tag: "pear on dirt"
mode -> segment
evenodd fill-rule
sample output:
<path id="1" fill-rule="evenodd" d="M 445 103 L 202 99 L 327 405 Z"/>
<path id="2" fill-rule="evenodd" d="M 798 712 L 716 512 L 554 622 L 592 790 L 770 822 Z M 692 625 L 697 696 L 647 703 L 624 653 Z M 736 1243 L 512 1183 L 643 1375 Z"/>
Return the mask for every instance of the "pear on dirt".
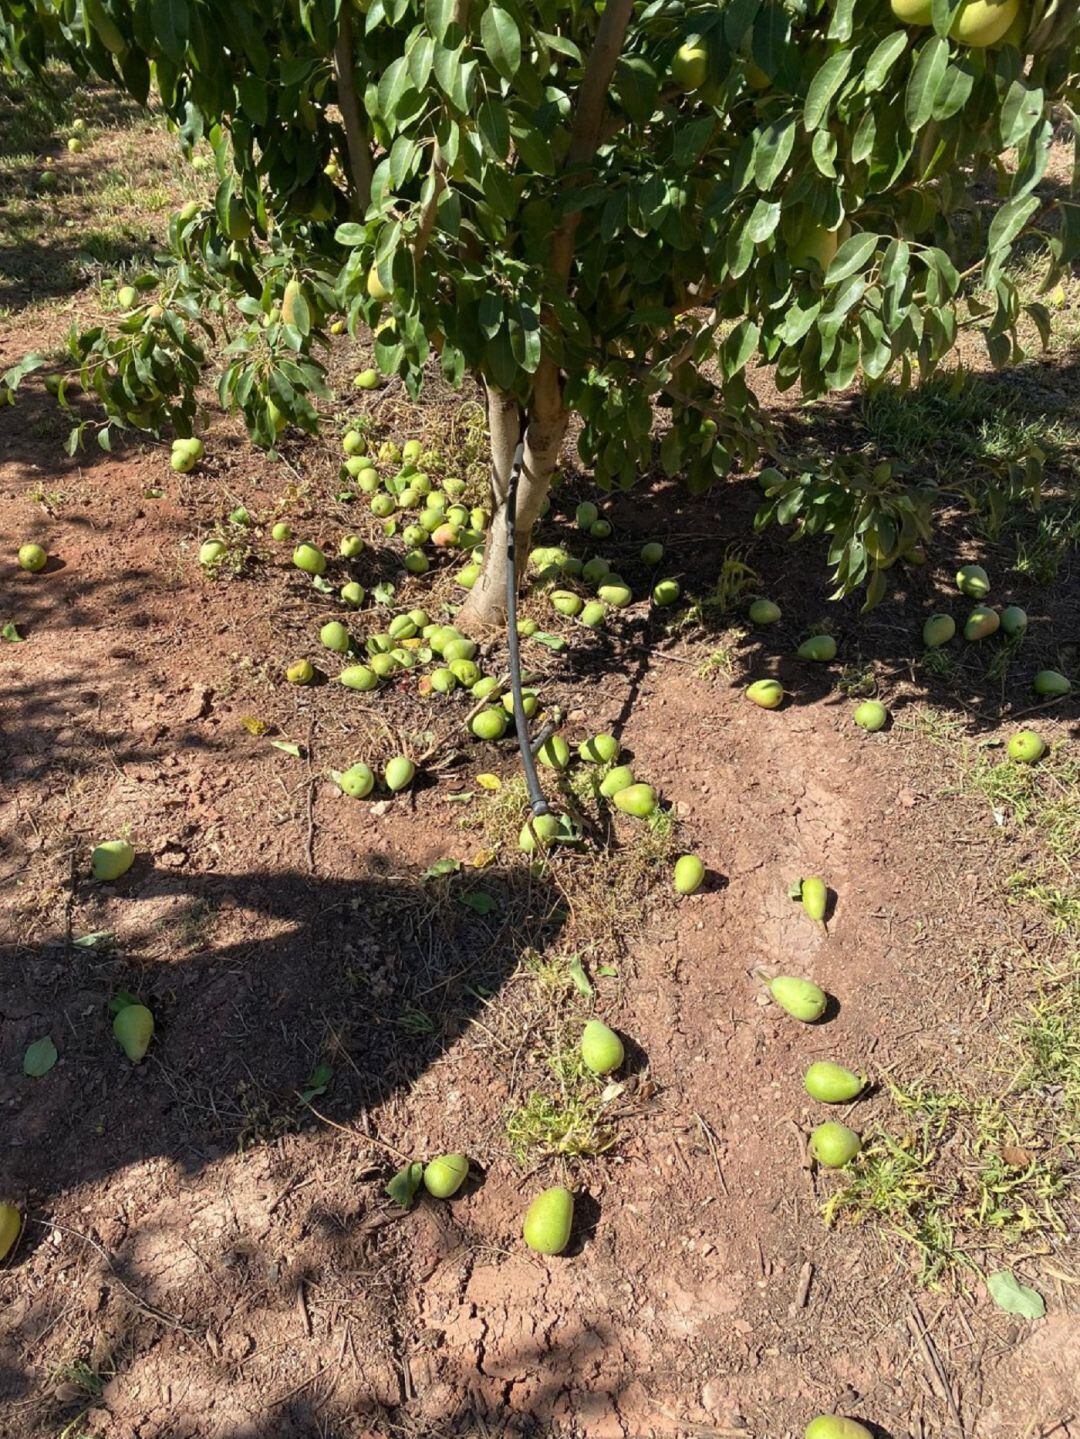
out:
<path id="1" fill-rule="evenodd" d="M 766 598 L 759 598 L 752 602 L 748 610 L 748 616 L 752 623 L 759 626 L 767 626 L 777 623 L 782 617 L 782 611 L 776 603 Z"/>
<path id="2" fill-rule="evenodd" d="M 449 1199 L 459 1190 L 467 1178 L 469 1170 L 469 1159 L 462 1153 L 453 1153 L 439 1156 L 431 1160 L 424 1168 L 423 1185 L 434 1198 Z"/>
<path id="3" fill-rule="evenodd" d="M 828 890 L 824 880 L 815 876 L 802 878 L 800 888 L 800 897 L 804 910 L 811 919 L 819 923 L 824 922 L 828 899 Z"/>
<path id="4" fill-rule="evenodd" d="M 957 588 L 968 597 L 978 599 L 983 599 L 989 594 L 990 588 L 989 578 L 985 569 L 975 563 L 961 567 L 956 576 Z"/>
<path id="5" fill-rule="evenodd" d="M 137 1003 L 124 1006 L 115 1016 L 113 1022 L 113 1033 L 128 1059 L 138 1064 L 145 1056 L 154 1032 L 154 1020 L 151 1011 L 143 1004 Z"/>
<path id="6" fill-rule="evenodd" d="M 551 736 L 540 748 L 536 754 L 541 763 L 551 768 L 562 770 L 566 769 L 570 761 L 570 750 L 566 740 L 560 735 L 556 734 Z"/>
<path id="7" fill-rule="evenodd" d="M 40 545 L 32 542 L 21 545 L 18 551 L 17 560 L 20 568 L 31 573 L 40 572 L 46 565 L 48 558 L 47 551 Z"/>
<path id="8" fill-rule="evenodd" d="M 619 753 L 619 744 L 616 738 L 609 734 L 598 734 L 589 739 L 582 741 L 578 747 L 579 757 L 584 761 L 592 763 L 607 763 L 613 760 Z"/>
<path id="9" fill-rule="evenodd" d="M 625 1057 L 624 1045 L 618 1034 L 601 1021 L 593 1019 L 587 1023 L 582 1034 L 580 1049 L 583 1063 L 589 1070 L 598 1075 L 606 1075 L 621 1067 Z"/>
<path id="10" fill-rule="evenodd" d="M 773 679 L 763 679 L 752 682 L 748 687 L 745 692 L 747 698 L 760 707 L 768 709 L 778 709 L 784 700 L 784 691 L 780 681 Z"/>
<path id="11" fill-rule="evenodd" d="M 636 782 L 631 768 L 625 764 L 610 770 L 604 777 L 599 785 L 600 792 L 604 797 L 613 799 L 620 791 L 629 787 Z"/>
<path id="12" fill-rule="evenodd" d="M 315 676 L 314 666 L 306 659 L 302 659 L 288 666 L 286 670 L 286 679 L 291 684 L 303 686 L 311 683 Z"/>
<path id="13" fill-rule="evenodd" d="M 1019 763 L 1032 764 L 1041 759 L 1046 752 L 1047 747 L 1045 741 L 1036 733 L 1032 731 L 1020 731 L 1011 736 L 1007 744 L 1007 751 L 1011 759 Z"/>
<path id="14" fill-rule="evenodd" d="M 1035 693 L 1041 697 L 1048 698 L 1058 698 L 1070 693 L 1072 686 L 1070 681 L 1064 674 L 1052 669 L 1047 669 L 1037 672 L 1032 682 L 1032 687 Z"/>
<path id="15" fill-rule="evenodd" d="M 327 562 L 325 556 L 319 547 L 306 541 L 296 547 L 293 554 L 293 564 L 302 571 L 311 575 L 321 576 L 325 571 Z"/>
<path id="16" fill-rule="evenodd" d="M 676 892 L 681 895 L 688 896 L 694 894 L 702 885 L 706 876 L 705 866 L 699 857 L 693 854 L 684 854 L 676 861 L 673 874 L 673 885 Z"/>
<path id="17" fill-rule="evenodd" d="M 773 999 L 791 1016 L 805 1023 L 813 1023 L 821 1018 L 827 1008 L 827 996 L 815 983 L 800 977 L 788 976 L 778 976 L 770 981 L 768 988 Z"/>
<path id="18" fill-rule="evenodd" d="M 622 812 L 637 818 L 646 818 L 653 814 L 657 806 L 657 795 L 651 785 L 636 782 L 618 791 L 614 797 L 614 805 Z"/>
<path id="19" fill-rule="evenodd" d="M 813 1419 L 804 1431 L 804 1439 L 873 1439 L 872 1432 L 858 1421 L 835 1415 L 820 1415 Z M 893 0 L 893 8 L 896 13 L 897 0 Z M 928 11 L 930 0 L 925 0 Z M 929 23 L 928 19 L 917 23 Z"/>
<path id="20" fill-rule="evenodd" d="M 956 624 L 951 615 L 940 613 L 934 613 L 924 622 L 922 633 L 923 644 L 927 648 L 938 648 L 948 643 L 956 634 Z"/>
<path id="21" fill-rule="evenodd" d="M 810 637 L 799 645 L 797 652 L 799 658 L 813 662 L 824 663 L 833 660 L 837 653 L 837 645 L 835 640 L 831 635 L 819 634 Z"/>
<path id="22" fill-rule="evenodd" d="M 94 879 L 105 882 L 111 882 L 121 877 L 128 872 L 134 863 L 135 851 L 128 841 L 120 839 L 101 842 L 94 849 L 91 856 L 91 872 Z"/>
<path id="23" fill-rule="evenodd" d="M 20 1212 L 16 1206 L 9 1202 L 2 1202 L 0 1206 L 0 1263 L 4 1260 L 12 1249 L 21 1231 L 22 1224 Z"/>
<path id="24" fill-rule="evenodd" d="M 977 642 L 996 633 L 1000 625 L 1000 617 L 997 611 L 987 606 L 979 605 L 973 609 L 964 626 L 964 638 L 970 642 Z"/>
<path id="25" fill-rule="evenodd" d="M 856 725 L 869 733 L 875 733 L 883 729 L 888 720 L 888 712 L 883 704 L 875 700 L 866 700 L 856 707 L 853 716 L 853 720 Z"/>
<path id="26" fill-rule="evenodd" d="M 361 692 L 371 691 L 377 687 L 378 679 L 374 671 L 366 665 L 352 665 L 342 670 L 338 677 L 339 682 L 348 688 Z"/>
<path id="27" fill-rule="evenodd" d="M 545 848 L 557 841 L 560 837 L 561 823 L 557 815 L 549 813 L 531 817 L 519 832 L 519 849 L 526 854 L 533 854 L 538 847 Z"/>
<path id="28" fill-rule="evenodd" d="M 362 762 L 356 762 L 342 773 L 333 775 L 343 793 L 352 798 L 366 798 L 373 790 L 375 783 L 375 775 L 368 765 Z"/>
<path id="29" fill-rule="evenodd" d="M 835 1121 L 827 1121 L 814 1129 L 810 1138 L 810 1152 L 819 1163 L 828 1168 L 842 1168 L 858 1154 L 861 1148 L 861 1141 L 858 1134 L 846 1126 Z"/>
<path id="30" fill-rule="evenodd" d="M 804 1086 L 809 1096 L 823 1103 L 843 1103 L 853 1101 L 865 1087 L 865 1078 L 838 1064 L 827 1061 L 819 1061 L 810 1065 L 804 1078 Z"/>
<path id="31" fill-rule="evenodd" d="M 1001 611 L 1000 618 L 1001 629 L 1007 636 L 1012 637 L 1023 634 L 1029 623 L 1027 614 L 1020 606 L 1012 605 L 1006 607 Z"/>
<path id="32" fill-rule="evenodd" d="M 552 1256 L 562 1253 L 569 1242 L 573 1220 L 574 1203 L 572 1194 L 564 1187 L 552 1187 L 537 1195 L 531 1203 L 524 1218 L 523 1235 L 526 1245 L 535 1252 L 543 1255 Z"/>
<path id="33" fill-rule="evenodd" d="M 398 755 L 388 761 L 384 770 L 384 779 L 387 789 L 395 793 L 407 788 L 412 782 L 416 774 L 416 764 L 406 756 Z"/>

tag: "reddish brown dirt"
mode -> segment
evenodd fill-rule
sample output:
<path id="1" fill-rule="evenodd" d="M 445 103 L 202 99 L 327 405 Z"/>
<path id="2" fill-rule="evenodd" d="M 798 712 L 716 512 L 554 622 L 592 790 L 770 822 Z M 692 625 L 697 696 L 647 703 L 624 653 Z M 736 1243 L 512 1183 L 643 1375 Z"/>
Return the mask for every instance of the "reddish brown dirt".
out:
<path id="1" fill-rule="evenodd" d="M 223 441 L 199 477 L 179 481 L 154 451 L 59 464 L 49 423 L 32 443 L 24 410 L 0 414 L 0 549 L 40 536 L 57 560 L 36 578 L 4 569 L 3 617 L 16 616 L 27 643 L 2 646 L 4 993 L 0 1016 L 7 1151 L 3 1183 L 29 1216 L 14 1262 L 1 1273 L 3 1434 L 18 1439 L 71 1432 L 107 1439 L 281 1439 L 293 1435 L 454 1434 L 703 1435 L 781 1439 L 832 1408 L 874 1421 L 878 1436 L 949 1436 L 978 1433 L 992 1439 L 1077 1435 L 1075 1290 L 1059 1286 L 1047 1321 L 1023 1327 L 996 1311 L 977 1285 L 964 1302 L 917 1290 L 905 1248 L 886 1249 L 862 1230 L 825 1231 L 818 1210 L 833 1181 L 807 1165 L 805 1136 L 818 1117 L 800 1086 L 808 1062 L 831 1055 L 875 1072 L 926 1067 L 994 1035 L 973 960 L 1029 941 L 986 866 L 993 821 L 974 801 L 940 812 L 933 763 L 901 728 L 868 738 L 850 724 L 847 704 L 799 675 L 794 702 L 773 715 L 748 707 L 737 684 L 697 677 L 709 644 L 650 651 L 643 607 L 583 666 L 551 669 L 574 739 L 611 724 L 684 821 L 686 840 L 711 866 L 707 891 L 678 906 L 660 896 L 598 990 L 604 1016 L 636 1042 L 615 1152 L 574 1170 L 581 1193 L 572 1253 L 552 1262 L 528 1255 L 518 1237 L 523 1204 L 559 1167 L 523 1173 L 506 1152 L 502 1123 L 515 1067 L 530 1058 L 528 1030 L 510 1048 L 492 1014 L 517 1004 L 520 949 L 558 944 L 552 894 L 506 855 L 482 874 L 498 911 L 479 917 L 421 879 L 433 859 L 482 847 L 447 796 L 479 767 L 513 772 L 513 752 L 472 757 L 411 797 L 377 806 L 349 804 L 321 775 L 354 747 L 387 746 L 369 703 L 327 687 L 298 692 L 280 682 L 281 663 L 310 647 L 314 596 L 278 555 L 241 580 L 206 580 L 194 556 L 209 519 L 238 500 L 263 513 L 287 487 L 281 472 Z M 396 1157 L 461 1147 L 483 1171 L 460 1199 L 398 1215 L 382 1194 Z M 739 491 L 720 536 L 700 545 L 710 514 L 665 497 L 664 538 L 691 579 L 714 576 L 724 542 L 743 535 L 754 497 Z M 858 629 L 854 606 L 840 608 L 842 636 L 893 669 L 952 555 L 946 552 L 889 613 Z M 821 611 L 823 589 L 776 547 L 759 552 L 790 617 L 783 633 L 737 663 L 760 669 Z M 763 1003 L 762 971 L 810 974 L 835 997 L 831 1024 L 804 1029 Z M 115 1052 L 105 1004 L 122 987 L 147 997 L 160 1025 L 149 1059 L 135 1070 Z M 86 854 L 96 838 L 128 831 L 140 855 L 132 874 L 108 889 L 86 881 Z M 839 897 L 826 932 L 786 896 L 791 879 L 821 872 Z M 297 1105 L 296 1092 L 326 1053 L 336 1072 L 317 1119 Z M 45 1080 L 21 1077 L 24 1046 L 48 1031 L 62 1056 Z M 385 712 L 409 736 L 431 723 L 429 709 L 403 696 Z M 911 1336 L 917 1305 L 948 1374 L 948 1392 Z M 296 760 L 242 728 L 248 715 L 307 752 Z M 894 673 L 888 693 L 898 712 L 918 694 L 915 679 Z M 27 493 L 44 477 L 63 497 L 51 515 Z M 415 1010 L 437 1011 L 433 1032 L 410 1033 Z M 115 937 L 89 949 L 72 942 L 97 930 Z M 100 1376 L 101 1392 L 87 1393 L 78 1364 Z"/>

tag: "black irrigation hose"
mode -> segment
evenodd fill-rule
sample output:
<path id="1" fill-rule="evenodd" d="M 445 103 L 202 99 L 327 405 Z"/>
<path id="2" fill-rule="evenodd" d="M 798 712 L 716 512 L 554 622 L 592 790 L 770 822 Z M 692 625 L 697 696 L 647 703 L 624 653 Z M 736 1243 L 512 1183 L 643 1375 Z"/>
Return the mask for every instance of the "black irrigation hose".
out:
<path id="1" fill-rule="evenodd" d="M 515 727 L 533 815 L 535 818 L 550 812 L 539 783 L 523 703 L 517 613 L 516 517 L 517 492 L 523 461 L 524 442 L 519 442 L 515 450 L 508 482 L 506 509 L 507 535 L 507 618 L 510 680 L 513 700 Z"/>

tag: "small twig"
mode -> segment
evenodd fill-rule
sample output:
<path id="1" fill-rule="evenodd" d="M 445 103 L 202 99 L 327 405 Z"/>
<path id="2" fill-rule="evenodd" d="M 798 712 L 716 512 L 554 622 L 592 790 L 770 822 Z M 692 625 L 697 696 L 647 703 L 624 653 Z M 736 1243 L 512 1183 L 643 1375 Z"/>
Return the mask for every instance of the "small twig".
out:
<path id="1" fill-rule="evenodd" d="M 789 1309 L 789 1314 L 793 1317 L 798 1311 L 806 1306 L 814 1271 L 814 1267 L 811 1261 L 806 1260 L 800 1270 L 795 1297 Z"/>
<path id="2" fill-rule="evenodd" d="M 269 1401 L 269 1407 L 274 1408 L 279 1406 L 316 1381 L 324 1373 L 333 1366 L 328 1364 L 322 1366 L 311 1375 L 280 1396 Z"/>
<path id="3" fill-rule="evenodd" d="M 177 1317 L 159 1308 L 143 1298 L 127 1284 L 117 1271 L 110 1255 L 102 1244 L 88 1235 L 55 1222 L 32 1221 L 47 1229 L 54 1229 L 78 1239 L 95 1250 L 104 1261 L 111 1277 L 124 1291 L 142 1312 L 168 1327 L 183 1333 L 194 1341 L 199 1343 L 196 1331 Z"/>
<path id="4" fill-rule="evenodd" d="M 711 1128 L 701 1115 L 695 1111 L 694 1117 L 701 1131 L 714 1164 L 718 1183 L 723 1194 L 728 1197 L 728 1191 L 720 1163 L 714 1134 Z"/>
<path id="5" fill-rule="evenodd" d="M 297 1170 L 285 1187 L 270 1204 L 267 1211 L 268 1217 L 272 1215 L 283 1201 L 293 1193 L 315 1182 L 314 1177 L 308 1178 L 297 1184 L 301 1171 Z"/>
<path id="6" fill-rule="evenodd" d="M 308 1308 L 305 1290 L 305 1281 L 301 1278 L 297 1290 L 297 1306 L 305 1333 L 308 1338 L 312 1338 L 313 1328 L 310 1313 Z"/>
<path id="7" fill-rule="evenodd" d="M 963 1439 L 966 1431 L 953 1391 L 943 1364 L 920 1311 L 915 1301 L 910 1301 L 911 1312 L 908 1318 L 908 1326 L 919 1344 L 925 1358 L 937 1379 L 943 1396 Z"/>
<path id="8" fill-rule="evenodd" d="M 393 1156 L 407 1163 L 412 1162 L 413 1156 L 404 1153 L 380 1138 L 368 1135 L 357 1129 L 344 1126 L 330 1119 L 318 1110 L 310 1102 L 300 1099 L 317 1119 L 323 1123 L 347 1136 L 352 1139 L 384 1150 Z"/>

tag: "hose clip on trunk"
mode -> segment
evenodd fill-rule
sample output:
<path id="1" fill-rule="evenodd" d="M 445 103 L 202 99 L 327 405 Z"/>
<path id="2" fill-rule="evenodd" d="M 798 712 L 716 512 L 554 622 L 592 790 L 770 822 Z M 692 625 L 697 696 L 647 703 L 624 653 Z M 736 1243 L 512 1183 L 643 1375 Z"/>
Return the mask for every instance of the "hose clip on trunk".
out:
<path id="1" fill-rule="evenodd" d="M 517 579 L 516 524 L 517 492 L 523 463 L 524 443 L 522 439 L 515 449 L 507 488 L 507 591 L 506 595 L 509 667 L 516 733 L 533 816 L 547 814 L 549 809 L 538 780 L 523 702 L 519 642 L 517 626 Z"/>

